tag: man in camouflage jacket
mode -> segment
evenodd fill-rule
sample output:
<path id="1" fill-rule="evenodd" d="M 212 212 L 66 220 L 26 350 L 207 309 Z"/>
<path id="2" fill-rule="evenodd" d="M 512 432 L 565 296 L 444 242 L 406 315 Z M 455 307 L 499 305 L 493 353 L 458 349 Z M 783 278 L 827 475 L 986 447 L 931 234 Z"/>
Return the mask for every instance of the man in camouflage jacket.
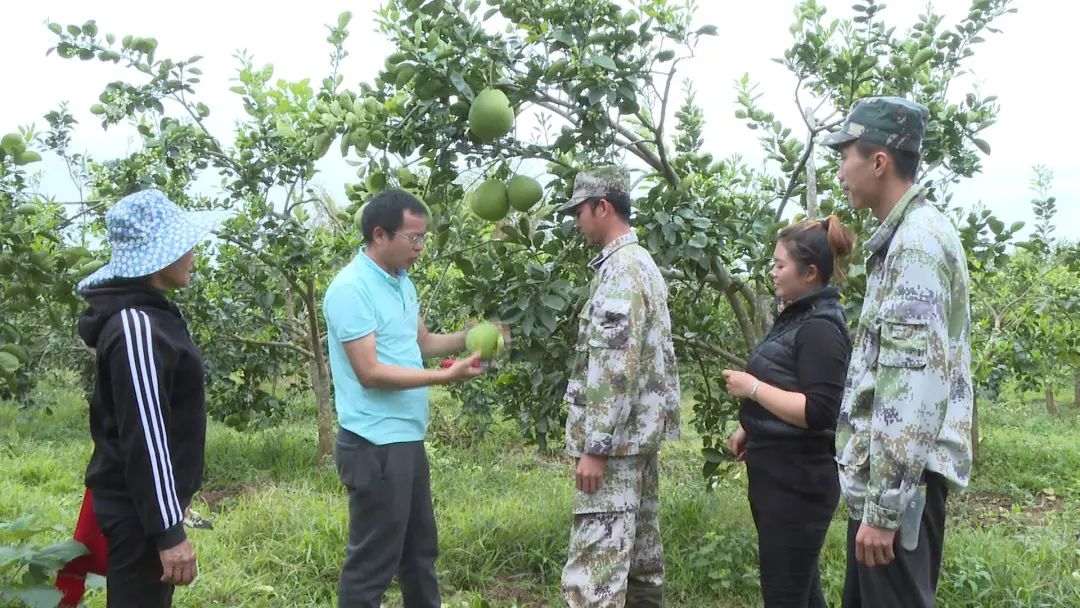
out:
<path id="1" fill-rule="evenodd" d="M 639 243 L 629 224 L 630 208 L 628 175 L 616 167 L 602 167 L 577 174 L 573 195 L 559 210 L 574 212 L 578 228 L 590 243 L 603 249 L 589 265 L 596 273 L 591 285 L 591 298 L 580 313 L 575 363 L 566 394 L 569 410 L 566 429 L 566 453 L 578 459 L 569 557 L 562 576 L 562 591 L 571 608 L 661 607 L 663 600 L 663 556 L 658 517 L 658 453 L 662 440 L 678 438 L 680 393 L 667 301 L 667 286 L 649 253 Z"/>
<path id="2" fill-rule="evenodd" d="M 905 607 L 933 606 L 940 568 L 944 531 L 945 502 L 949 490 L 961 490 L 968 485 L 971 468 L 970 437 L 973 397 L 970 369 L 970 317 L 966 257 L 956 228 L 937 208 L 926 200 L 915 179 L 928 110 L 923 106 L 896 97 L 866 98 L 855 104 L 839 131 L 826 135 L 821 142 L 841 152 L 839 179 L 855 209 L 869 208 L 881 223 L 863 246 L 868 255 L 866 292 L 856 334 L 837 427 L 836 449 L 841 486 L 849 514 L 847 577 L 843 596 L 844 606 Z"/>

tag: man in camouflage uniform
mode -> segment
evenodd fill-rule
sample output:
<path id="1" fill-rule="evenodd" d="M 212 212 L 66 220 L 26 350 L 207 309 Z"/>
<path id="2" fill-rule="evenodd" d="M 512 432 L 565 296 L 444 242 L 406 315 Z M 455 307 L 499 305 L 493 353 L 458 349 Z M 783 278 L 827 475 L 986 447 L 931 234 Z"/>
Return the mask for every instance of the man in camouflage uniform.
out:
<path id="1" fill-rule="evenodd" d="M 574 515 L 567 563 L 562 574 L 562 591 L 571 608 L 659 607 L 663 602 L 663 557 L 658 516 L 658 453 L 662 440 L 678 438 L 680 392 L 667 303 L 667 285 L 649 253 L 639 245 L 630 225 L 629 175 L 616 167 L 602 167 L 577 174 L 572 197 L 558 209 L 572 212 L 583 236 L 602 251 L 589 264 L 596 274 L 591 284 L 591 297 L 580 313 L 575 365 L 565 393 L 569 410 L 566 429 L 566 452 L 577 459 Z"/>
<path id="2" fill-rule="evenodd" d="M 922 106 L 894 96 L 859 100 L 839 130 L 824 137 L 821 142 L 841 152 L 839 179 L 855 209 L 869 209 L 881 223 L 863 246 L 868 254 L 866 292 L 856 334 L 837 427 L 836 449 L 841 486 L 849 514 L 847 574 L 843 606 L 904 607 L 933 606 L 940 569 L 947 493 L 967 487 L 971 468 L 970 437 L 973 397 L 970 369 L 970 318 L 966 257 L 956 228 L 935 206 L 927 202 L 915 179 L 928 110 Z"/>

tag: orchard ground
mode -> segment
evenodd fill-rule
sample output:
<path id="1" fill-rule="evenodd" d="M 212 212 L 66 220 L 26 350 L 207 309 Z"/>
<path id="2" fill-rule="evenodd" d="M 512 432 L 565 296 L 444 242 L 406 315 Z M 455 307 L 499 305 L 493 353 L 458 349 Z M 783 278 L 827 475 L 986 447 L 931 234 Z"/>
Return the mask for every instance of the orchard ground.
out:
<path id="1" fill-rule="evenodd" d="M 192 507 L 213 519 L 213 529 L 190 532 L 198 554 L 201 575 L 194 586 L 177 591 L 175 606 L 333 606 L 346 535 L 347 498 L 332 465 L 317 465 L 314 403 L 294 398 L 276 426 L 241 432 L 210 422 L 204 487 Z M 950 497 L 944 569 L 939 590 L 940 606 L 1080 606 L 1080 411 L 1066 406 L 1058 419 L 1045 415 L 1040 396 L 1012 394 L 982 406 L 982 453 L 969 494 Z M 570 520 L 570 463 L 562 454 L 541 454 L 521 441 L 512 422 L 496 422 L 478 438 L 451 397 L 436 391 L 428 450 L 441 539 L 440 578 L 447 607 L 560 606 L 558 582 L 565 556 Z M 701 479 L 701 442 L 687 423 L 683 440 L 666 445 L 662 454 L 662 523 L 665 542 L 669 607 L 759 606 L 755 535 L 745 497 L 745 477 L 740 466 L 732 467 L 709 492 Z M 0 522 L 30 513 L 38 524 L 54 528 L 40 543 L 68 538 L 81 500 L 81 477 L 90 452 L 84 391 L 71 376 L 59 374 L 40 385 L 24 408 L 0 402 Z M 844 508 L 839 509 L 821 560 L 823 583 L 831 604 L 838 601 L 844 574 Z M 104 607 L 104 592 L 97 588 L 88 595 L 89 608 Z M 400 595 L 392 588 L 385 605 L 400 606 Z"/>

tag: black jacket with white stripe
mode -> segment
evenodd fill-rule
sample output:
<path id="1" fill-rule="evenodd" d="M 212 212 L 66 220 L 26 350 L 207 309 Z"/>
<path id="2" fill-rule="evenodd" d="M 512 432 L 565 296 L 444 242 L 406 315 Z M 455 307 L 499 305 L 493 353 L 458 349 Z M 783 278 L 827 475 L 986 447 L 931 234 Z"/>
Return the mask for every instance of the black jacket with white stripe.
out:
<path id="1" fill-rule="evenodd" d="M 159 292 L 139 281 L 122 281 L 82 291 L 90 306 L 79 320 L 79 333 L 85 343 L 96 351 L 96 379 L 90 402 L 89 420 L 94 449 L 85 477 L 86 486 L 93 490 L 95 511 L 137 515 L 148 537 L 153 537 L 159 551 L 175 546 L 186 538 L 183 526 L 183 512 L 200 486 L 203 472 L 206 422 L 203 362 L 178 308 Z"/>

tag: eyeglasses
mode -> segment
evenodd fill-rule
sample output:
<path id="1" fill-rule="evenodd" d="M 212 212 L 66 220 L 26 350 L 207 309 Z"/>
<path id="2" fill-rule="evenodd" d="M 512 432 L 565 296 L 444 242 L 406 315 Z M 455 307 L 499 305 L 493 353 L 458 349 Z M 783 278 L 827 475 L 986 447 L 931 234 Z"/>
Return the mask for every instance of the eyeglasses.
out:
<path id="1" fill-rule="evenodd" d="M 404 233 L 394 233 L 394 236 L 401 235 L 406 239 L 414 246 L 421 246 L 425 244 L 428 237 L 428 234 L 412 235 Z"/>

